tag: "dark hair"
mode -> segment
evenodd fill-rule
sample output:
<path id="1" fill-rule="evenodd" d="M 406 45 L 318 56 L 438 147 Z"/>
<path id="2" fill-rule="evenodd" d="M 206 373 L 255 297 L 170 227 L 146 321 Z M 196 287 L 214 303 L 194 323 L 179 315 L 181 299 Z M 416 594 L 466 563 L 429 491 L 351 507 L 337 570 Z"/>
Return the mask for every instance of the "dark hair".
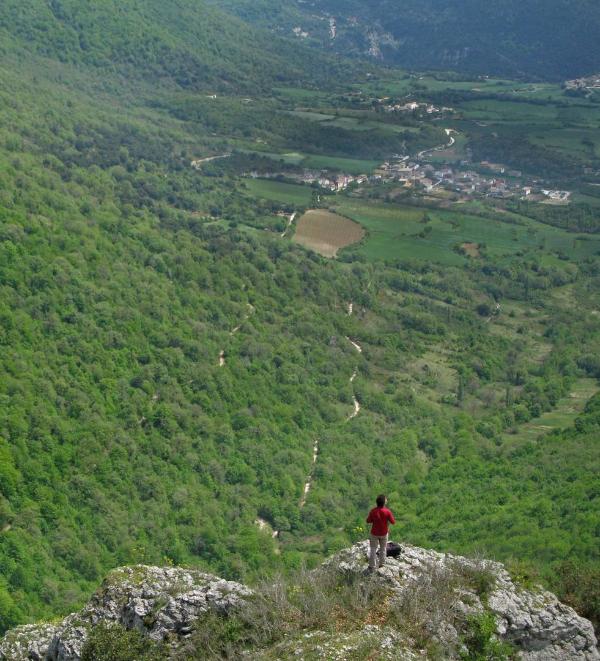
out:
<path id="1" fill-rule="evenodd" d="M 383 494 L 379 494 L 376 499 L 376 503 L 378 507 L 382 507 L 384 506 L 386 501 L 386 496 Z"/>

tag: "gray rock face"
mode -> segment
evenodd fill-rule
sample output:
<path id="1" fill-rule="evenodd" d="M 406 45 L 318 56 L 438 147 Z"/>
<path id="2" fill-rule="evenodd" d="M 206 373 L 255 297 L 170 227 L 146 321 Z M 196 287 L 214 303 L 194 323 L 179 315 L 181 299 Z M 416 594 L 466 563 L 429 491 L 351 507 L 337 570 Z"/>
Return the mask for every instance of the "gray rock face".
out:
<path id="1" fill-rule="evenodd" d="M 210 609 L 224 612 L 240 606 L 253 591 L 243 585 L 198 571 L 169 567 L 165 568 L 142 566 L 120 568 L 110 573 L 100 589 L 80 612 L 69 615 L 59 625 L 21 626 L 8 633 L 0 645 L 0 659 L 8 661 L 34 660 L 57 661 L 79 661 L 91 627 L 101 622 L 118 623 L 129 629 L 137 629 L 155 640 L 161 640 L 172 634 L 182 636 L 189 632 L 195 620 Z"/>
<path id="2" fill-rule="evenodd" d="M 58 628 L 58 625 L 46 624 L 36 624 L 34 625 L 24 625 L 9 631 L 0 643 L 0 659 L 13 660 L 19 660 L 23 659 L 35 661 L 43 661 L 46 657 L 47 651 Z"/>
<path id="3" fill-rule="evenodd" d="M 409 626 L 395 630 L 390 624 L 365 626 L 361 631 L 337 632 L 334 637 L 325 632 L 300 633 L 300 639 L 291 638 L 277 645 L 275 658 L 345 658 L 344 654 L 353 655 L 369 637 L 380 640 L 382 658 L 423 658 L 423 652 L 412 643 L 410 625 L 426 630 L 445 658 L 458 659 L 464 651 L 465 624 L 473 614 L 490 613 L 496 618 L 498 640 L 513 643 L 519 650 L 520 658 L 530 661 L 600 661 L 596 640 L 591 623 L 578 615 L 549 592 L 524 590 L 514 583 L 502 564 L 486 561 L 474 560 L 405 545 L 399 559 L 388 558 L 386 564 L 367 580 L 380 582 L 390 596 L 389 607 L 394 608 Z M 79 661 L 90 630 L 99 623 L 115 623 L 141 632 L 153 640 L 182 641 L 190 631 L 195 621 L 210 610 L 225 613 L 243 606 L 252 593 L 249 588 L 199 571 L 171 568 L 136 566 L 114 570 L 85 607 L 56 624 L 25 625 L 10 631 L 0 643 L 0 661 Z M 324 567 L 362 578 L 367 566 L 368 542 L 361 542 L 335 555 L 324 563 Z"/>
<path id="4" fill-rule="evenodd" d="M 453 613 L 467 615 L 483 612 L 485 608 L 496 616 L 497 636 L 501 640 L 515 644 L 520 650 L 520 657 L 532 661 L 600 660 L 597 643 L 592 624 L 578 615 L 573 609 L 559 601 L 555 595 L 540 588 L 536 591 L 524 590 L 515 584 L 502 564 L 490 561 L 479 561 L 432 551 L 403 544 L 403 552 L 398 559 L 388 558 L 384 567 L 377 570 L 377 577 L 392 589 L 398 601 L 419 601 L 419 594 L 436 595 L 437 603 L 424 600 L 430 622 L 435 628 L 441 644 L 448 650 L 460 648 L 459 636 L 447 616 Z M 326 564 L 332 564 L 342 571 L 364 573 L 368 557 L 368 542 L 361 542 L 329 559 Z M 487 575 L 492 581 L 484 601 L 470 584 Z M 427 593 L 427 584 L 438 589 Z M 446 600 L 446 608 L 440 608 L 440 601 Z"/>

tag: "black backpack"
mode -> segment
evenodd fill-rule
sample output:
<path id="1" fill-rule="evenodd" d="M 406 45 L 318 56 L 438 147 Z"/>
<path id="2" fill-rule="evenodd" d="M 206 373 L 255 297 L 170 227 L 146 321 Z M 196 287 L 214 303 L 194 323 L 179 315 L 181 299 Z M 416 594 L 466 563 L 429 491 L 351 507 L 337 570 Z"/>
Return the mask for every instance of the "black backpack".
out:
<path id="1" fill-rule="evenodd" d="M 386 553 L 387 557 L 396 558 L 400 556 L 403 550 L 400 544 L 391 541 L 387 542 Z"/>

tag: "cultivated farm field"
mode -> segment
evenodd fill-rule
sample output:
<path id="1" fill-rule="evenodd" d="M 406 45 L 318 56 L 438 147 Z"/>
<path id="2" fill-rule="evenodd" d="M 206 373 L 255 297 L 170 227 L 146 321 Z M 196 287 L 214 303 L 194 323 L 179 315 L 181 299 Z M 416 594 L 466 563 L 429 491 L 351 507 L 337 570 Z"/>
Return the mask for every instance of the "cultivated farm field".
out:
<path id="1" fill-rule="evenodd" d="M 365 231 L 358 223 L 326 210 L 309 210 L 302 216 L 298 222 L 294 239 L 297 243 L 313 250 L 326 257 L 335 257 L 340 249 L 347 246 L 360 241 L 365 236 Z"/>

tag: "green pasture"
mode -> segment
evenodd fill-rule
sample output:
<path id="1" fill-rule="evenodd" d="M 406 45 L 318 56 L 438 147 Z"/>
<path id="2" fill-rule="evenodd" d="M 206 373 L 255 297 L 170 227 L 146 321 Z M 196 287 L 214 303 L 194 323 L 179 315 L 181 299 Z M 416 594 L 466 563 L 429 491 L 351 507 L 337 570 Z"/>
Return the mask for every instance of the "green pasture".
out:
<path id="1" fill-rule="evenodd" d="M 580 158 L 600 158 L 600 133 L 597 128 L 588 130 L 577 128 L 575 129 L 566 127 L 561 129 L 552 129 L 530 135 L 529 140 L 533 143 L 544 147 L 563 152 L 568 155 Z"/>
<path id="2" fill-rule="evenodd" d="M 381 163 L 381 161 L 357 159 L 304 153 L 300 152 L 289 152 L 281 153 L 242 149 L 244 153 L 254 153 L 260 156 L 271 159 L 276 162 L 282 162 L 286 164 L 299 165 L 305 168 L 318 170 L 325 169 L 339 170 L 351 174 L 371 174 Z"/>
<path id="3" fill-rule="evenodd" d="M 459 106 L 465 118 L 492 123 L 499 123 L 538 126 L 543 126 L 549 130 L 571 128 L 585 128 L 596 129 L 600 121 L 600 107 L 593 105 L 585 106 L 572 104 L 567 107 L 562 107 L 551 103 L 541 104 L 504 100 L 483 99 L 463 102 Z"/>
<path id="4" fill-rule="evenodd" d="M 519 426 L 514 434 L 506 434 L 505 439 L 512 445 L 519 442 L 528 441 L 534 441 L 543 435 L 557 429 L 562 429 L 572 426 L 576 417 L 583 411 L 586 403 L 600 388 L 597 379 L 581 378 L 575 382 L 567 396 L 559 400 L 556 406 L 553 410 L 543 413 L 541 416 Z"/>
<path id="5" fill-rule="evenodd" d="M 309 205 L 311 201 L 313 189 L 307 186 L 264 179 L 245 179 L 244 182 L 247 192 L 256 197 L 275 201 L 290 205 L 305 206 Z"/>
<path id="6" fill-rule="evenodd" d="M 421 127 L 413 126 L 405 126 L 395 123 L 379 121 L 365 117 L 354 117 L 344 115 L 323 123 L 324 126 L 333 126 L 350 130 L 363 131 L 377 129 L 381 131 L 392 133 L 407 132 L 418 133 Z"/>
<path id="7" fill-rule="evenodd" d="M 330 97 L 330 95 L 321 91 L 290 87 L 276 87 L 272 89 L 275 96 L 282 99 L 304 104 L 309 105 L 317 101 L 321 102 Z"/>
<path id="8" fill-rule="evenodd" d="M 600 197 L 585 194 L 581 193 L 574 193 L 573 197 L 572 195 L 573 202 L 587 204 L 593 206 L 600 206 Z"/>
<path id="9" fill-rule="evenodd" d="M 460 108 L 466 118 L 476 120 L 499 123 L 504 122 L 520 124 L 526 123 L 536 125 L 542 124 L 546 125 L 554 123 L 559 127 L 558 109 L 552 105 L 541 105 L 489 99 L 461 102 Z"/>
<path id="10" fill-rule="evenodd" d="M 327 120 L 333 120 L 336 116 L 332 114 L 325 114 L 321 112 L 314 111 L 298 110 L 294 110 L 287 113 L 293 116 L 312 121 L 321 122 Z"/>
<path id="11" fill-rule="evenodd" d="M 278 152 L 261 151 L 254 149 L 242 148 L 238 148 L 238 151 L 247 154 L 255 154 L 261 157 L 270 159 L 274 161 L 288 165 L 298 165 L 304 160 L 305 156 L 304 154 L 297 152 L 286 152 L 282 153 Z"/>
<path id="12" fill-rule="evenodd" d="M 424 75 L 416 77 L 380 80 L 355 85 L 355 89 L 359 89 L 366 94 L 371 94 L 382 97 L 399 95 L 414 91 L 425 92 L 429 91 L 436 92 L 447 90 L 476 91 L 498 93 L 509 92 L 519 84 L 512 81 L 498 79 L 474 80 L 441 80 L 431 76 Z"/>
<path id="13" fill-rule="evenodd" d="M 485 254 L 496 260 L 511 259 L 518 257 L 517 253 L 534 252 L 551 255 L 558 252 L 576 260 L 581 259 L 593 254 L 600 249 L 600 238 L 585 240 L 559 229 L 526 219 L 522 219 L 522 224 L 512 224 L 496 218 L 475 216 L 459 211 L 405 207 L 388 204 L 374 204 L 350 198 L 338 198 L 335 207 L 338 212 L 361 223 L 368 231 L 368 236 L 357 249 L 370 259 L 412 259 L 432 261 L 444 264 L 463 264 L 468 259 L 455 251 L 454 247 L 466 242 L 473 242 L 482 245 Z M 430 218 L 428 223 L 422 222 L 425 214 Z"/>
<path id="14" fill-rule="evenodd" d="M 357 159 L 329 156 L 306 154 L 306 157 L 302 163 L 303 166 L 310 169 L 327 169 L 325 168 L 336 169 L 351 174 L 371 174 L 381 163 L 381 161 Z"/>
<path id="15" fill-rule="evenodd" d="M 443 80 L 432 76 L 424 75 L 419 77 L 379 80 L 354 86 L 367 94 L 372 94 L 380 97 L 387 96 L 395 96 L 415 92 L 424 94 L 428 92 L 455 91 L 468 91 L 492 94 L 503 94 L 521 96 L 537 99 L 545 99 L 562 100 L 566 98 L 560 86 L 555 84 L 530 83 L 505 79 L 490 78 L 479 80 Z"/>

